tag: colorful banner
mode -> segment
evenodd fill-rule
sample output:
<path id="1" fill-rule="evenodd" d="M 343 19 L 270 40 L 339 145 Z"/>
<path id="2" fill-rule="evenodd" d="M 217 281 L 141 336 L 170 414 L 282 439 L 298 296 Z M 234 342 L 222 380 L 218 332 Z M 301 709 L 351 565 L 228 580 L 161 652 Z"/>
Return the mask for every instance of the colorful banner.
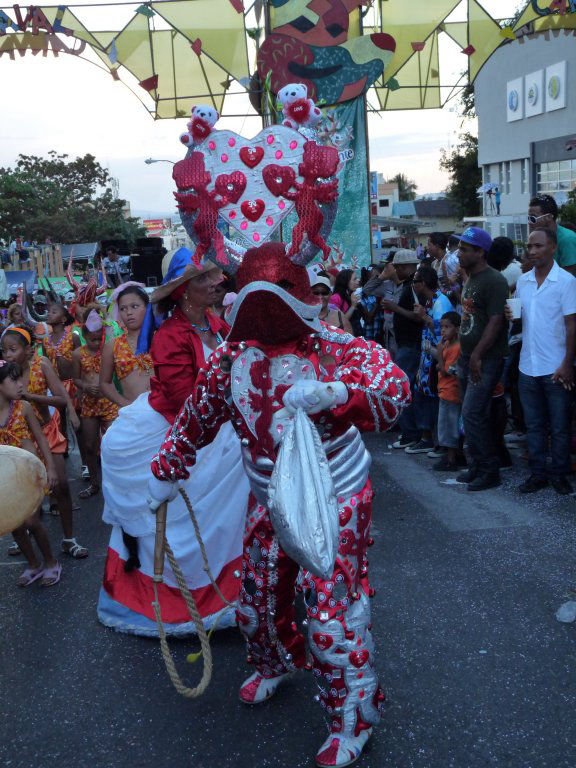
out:
<path id="1" fill-rule="evenodd" d="M 322 143 L 339 149 L 341 166 L 338 174 L 339 184 L 339 194 L 338 211 L 328 242 L 336 252 L 340 251 L 346 264 L 353 264 L 359 267 L 369 265 L 371 260 L 371 242 L 369 193 L 368 187 L 366 133 L 364 99 L 361 97 L 337 106 L 329 110 L 319 127 L 319 135 Z"/>
<path id="2" fill-rule="evenodd" d="M 339 185 L 338 210 L 331 232 L 327 239 L 332 251 L 330 258 L 342 259 L 345 264 L 359 267 L 369 265 L 371 260 L 370 206 L 368 188 L 366 133 L 364 103 L 363 98 L 359 98 L 326 110 L 324 117 L 317 127 L 317 134 L 314 138 L 318 143 L 338 149 L 340 158 L 338 174 Z M 296 213 L 292 212 L 286 219 L 282 227 L 282 241 L 290 242 L 292 229 L 297 223 Z M 315 260 L 321 263 L 321 254 Z"/>

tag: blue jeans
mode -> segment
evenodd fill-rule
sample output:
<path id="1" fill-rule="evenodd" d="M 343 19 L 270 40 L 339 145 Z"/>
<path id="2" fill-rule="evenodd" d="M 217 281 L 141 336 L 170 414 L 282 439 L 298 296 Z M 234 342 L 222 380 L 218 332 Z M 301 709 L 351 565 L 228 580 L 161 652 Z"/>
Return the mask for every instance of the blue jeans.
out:
<path id="1" fill-rule="evenodd" d="M 529 463 L 532 473 L 539 478 L 545 478 L 548 474 L 558 476 L 565 475 L 571 471 L 570 449 L 571 445 L 571 393 L 563 388 L 562 384 L 553 382 L 550 376 L 531 377 L 520 372 L 519 389 L 527 430 L 527 445 L 529 456 Z M 551 440 L 551 465 L 547 470 L 546 462 L 548 451 L 548 436 Z"/>
<path id="2" fill-rule="evenodd" d="M 491 407 L 494 390 L 501 376 L 503 368 L 503 358 L 486 358 L 482 360 L 480 382 L 474 385 L 469 377 L 469 358 L 461 357 L 459 363 L 460 370 L 459 376 L 462 393 L 462 418 L 467 449 L 472 465 L 478 469 L 480 473 L 499 471 L 499 456 L 493 438 L 491 419 Z"/>
<path id="3" fill-rule="evenodd" d="M 414 384 L 419 365 L 421 352 L 420 347 L 409 347 L 406 346 L 398 348 L 394 361 L 397 366 L 404 371 L 409 381 L 411 392 L 414 393 Z M 406 440 L 419 441 L 421 433 L 417 426 L 415 417 L 414 406 L 412 402 L 408 407 L 403 410 L 398 423 L 400 427 L 402 438 Z"/>

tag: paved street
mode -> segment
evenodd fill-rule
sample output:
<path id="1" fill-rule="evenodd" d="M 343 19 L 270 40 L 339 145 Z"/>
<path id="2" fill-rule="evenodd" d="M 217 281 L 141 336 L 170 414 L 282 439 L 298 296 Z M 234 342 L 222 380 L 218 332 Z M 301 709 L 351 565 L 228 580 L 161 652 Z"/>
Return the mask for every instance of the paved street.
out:
<path id="1" fill-rule="evenodd" d="M 518 451 L 514 452 L 518 467 L 506 474 L 503 489 L 468 495 L 464 487 L 440 483 L 448 478 L 430 472 L 431 459 L 391 451 L 388 436 L 370 436 L 367 441 L 374 457 L 373 477 L 377 493 L 374 515 L 375 545 L 371 551 L 371 579 L 377 590 L 373 605 L 378 667 L 389 697 L 385 717 L 361 763 L 364 768 L 573 768 L 576 763 L 576 625 L 561 625 L 553 615 L 575 585 L 576 498 L 559 498 L 550 489 L 526 499 L 512 490 L 524 473 Z M 245 708 L 237 701 L 237 689 L 245 674 L 243 645 L 236 630 L 217 632 L 212 641 L 215 669 L 211 687 L 203 698 L 192 702 L 179 697 L 168 682 L 157 642 L 115 633 L 97 623 L 95 608 L 107 544 L 107 529 L 100 521 L 100 499 L 83 502 L 78 517 L 79 541 L 92 546 L 88 561 L 65 561 L 62 585 L 53 589 L 18 589 L 14 584 L 23 562 L 7 556 L 8 536 L 0 541 L 0 701 L 0 765 L 12 768 L 54 768 L 65 765 L 98 768 L 238 768 L 296 768 L 313 765 L 313 755 L 324 737 L 323 714 L 313 699 L 315 692 L 312 675 L 298 674 L 261 708 Z M 171 641 L 181 670 L 187 653 L 198 648 L 197 640 Z M 45 517 L 54 543 L 60 534 L 58 518 Z M 200 672 L 186 665 L 191 683 Z"/>

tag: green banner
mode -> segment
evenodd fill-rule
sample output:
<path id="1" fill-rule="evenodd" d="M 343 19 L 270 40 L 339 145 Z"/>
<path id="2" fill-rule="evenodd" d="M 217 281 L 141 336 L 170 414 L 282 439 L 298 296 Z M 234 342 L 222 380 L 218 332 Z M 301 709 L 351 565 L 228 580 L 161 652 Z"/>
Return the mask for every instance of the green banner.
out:
<path id="1" fill-rule="evenodd" d="M 323 144 L 336 147 L 339 151 L 341 165 L 338 173 L 339 185 L 338 212 L 328 242 L 336 254 L 343 253 L 343 263 L 352 264 L 358 267 L 369 265 L 371 260 L 371 238 L 367 170 L 366 119 L 363 96 L 328 110 L 319 127 L 319 135 Z"/>
<path id="2" fill-rule="evenodd" d="M 357 267 L 368 266 L 371 261 L 371 239 L 367 168 L 367 157 L 364 101 L 362 97 L 328 109 L 317 127 L 317 136 L 313 137 L 318 143 L 338 149 L 341 163 L 337 174 L 339 183 L 338 210 L 331 233 L 327 240 L 331 248 L 330 258 Z M 287 217 L 282 239 L 286 242 L 290 241 L 291 232 L 297 221 L 297 215 L 293 212 Z M 314 261 L 321 262 L 321 253 Z"/>

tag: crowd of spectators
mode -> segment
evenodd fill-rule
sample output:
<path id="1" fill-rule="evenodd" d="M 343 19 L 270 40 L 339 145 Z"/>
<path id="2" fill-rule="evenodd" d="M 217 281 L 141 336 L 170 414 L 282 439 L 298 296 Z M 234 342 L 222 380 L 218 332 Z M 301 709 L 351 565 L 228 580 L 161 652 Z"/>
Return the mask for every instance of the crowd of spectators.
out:
<path id="1" fill-rule="evenodd" d="M 559 494 L 571 494 L 573 387 L 576 344 L 576 234 L 569 225 L 559 225 L 557 204 L 551 196 L 543 195 L 531 200 L 528 215 L 528 242 L 524 248 L 507 237 L 492 238 L 483 228 L 470 227 L 459 235 L 430 234 L 425 250 L 393 249 L 384 263 L 374 264 L 360 273 L 350 269 L 312 274 L 313 291 L 323 298 L 322 320 L 384 345 L 409 378 L 413 399 L 399 420 L 400 433 L 392 447 L 410 454 L 426 454 L 437 461 L 432 465 L 437 472 L 454 472 L 469 491 L 482 491 L 501 484 L 500 472 L 512 466 L 509 445 L 525 441 L 530 472 L 518 491 L 530 494 L 550 484 Z"/>

